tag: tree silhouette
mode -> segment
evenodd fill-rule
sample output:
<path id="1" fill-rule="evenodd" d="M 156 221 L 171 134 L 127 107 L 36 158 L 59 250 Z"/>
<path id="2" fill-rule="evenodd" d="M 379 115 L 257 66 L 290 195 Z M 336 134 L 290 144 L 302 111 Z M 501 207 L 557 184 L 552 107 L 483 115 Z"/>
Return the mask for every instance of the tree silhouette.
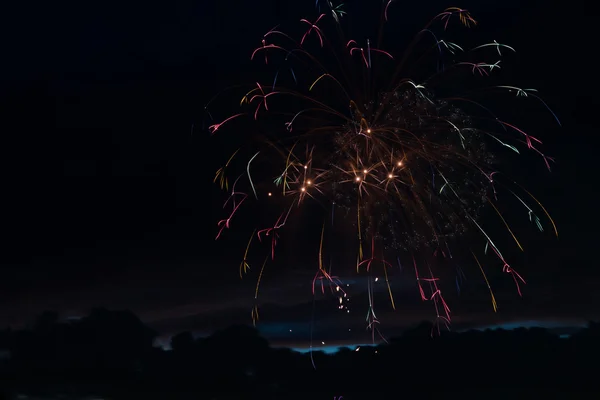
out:
<path id="1" fill-rule="evenodd" d="M 28 329 L 0 331 L 0 352 L 3 348 L 11 358 L 0 359 L 0 382 L 12 393 L 55 395 L 69 393 L 79 396 L 92 394 L 120 398 L 243 398 L 330 398 L 342 395 L 344 399 L 363 398 L 387 398 L 389 392 L 402 396 L 422 395 L 425 389 L 430 392 L 473 394 L 479 396 L 504 395 L 509 391 L 535 389 L 537 397 L 546 390 L 552 395 L 561 390 L 584 390 L 586 394 L 597 393 L 595 364 L 600 355 L 600 324 L 593 322 L 566 340 L 542 328 L 472 331 L 431 336 L 432 323 L 425 322 L 378 347 L 362 346 L 359 351 L 344 349 L 332 355 L 317 351 L 305 354 L 282 348 L 272 348 L 256 329 L 248 326 L 232 326 L 205 338 L 195 339 L 190 331 L 172 336 L 170 351 L 151 346 L 157 334 L 147 327 L 131 312 L 94 309 L 87 317 L 71 321 L 61 321 L 55 312 L 43 312 Z"/>
<path id="2" fill-rule="evenodd" d="M 174 352 L 184 354 L 189 353 L 194 351 L 196 344 L 191 332 L 187 331 L 176 335 L 171 338 L 171 347 Z"/>

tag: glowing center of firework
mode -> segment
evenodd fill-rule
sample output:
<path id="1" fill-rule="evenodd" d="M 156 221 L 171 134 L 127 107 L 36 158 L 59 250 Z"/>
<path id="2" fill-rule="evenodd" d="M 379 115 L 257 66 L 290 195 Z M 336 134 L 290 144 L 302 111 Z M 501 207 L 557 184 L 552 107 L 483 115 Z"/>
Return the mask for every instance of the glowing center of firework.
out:
<path id="1" fill-rule="evenodd" d="M 357 177 L 355 178 L 356 182 L 360 182 L 361 178 L 359 177 Z"/>
<path id="2" fill-rule="evenodd" d="M 371 129 L 367 129 L 367 133 L 370 134 L 371 133 Z"/>
<path id="3" fill-rule="evenodd" d="M 306 190 L 303 186 L 301 189 L 302 192 L 305 192 Z"/>
<path id="4" fill-rule="evenodd" d="M 306 183 L 308 184 L 306 185 L 311 185 L 312 183 L 311 179 L 310 181 L 309 179 Z"/>
<path id="5" fill-rule="evenodd" d="M 403 162 L 402 161 L 398 161 L 397 164 L 398 166 L 402 166 L 403 164 Z"/>
<path id="6" fill-rule="evenodd" d="M 369 173 L 368 172 L 368 170 L 364 169 L 363 172 L 365 174 Z"/>
<path id="7" fill-rule="evenodd" d="M 391 175 L 390 173 L 388 176 L 389 179 L 392 179 L 393 177 L 392 173 Z"/>
<path id="8" fill-rule="evenodd" d="M 306 165 L 305 164 L 304 169 L 307 169 L 309 167 Z"/>
<path id="9" fill-rule="evenodd" d="M 268 194 L 269 197 L 273 195 L 272 194 L 270 191 Z"/>

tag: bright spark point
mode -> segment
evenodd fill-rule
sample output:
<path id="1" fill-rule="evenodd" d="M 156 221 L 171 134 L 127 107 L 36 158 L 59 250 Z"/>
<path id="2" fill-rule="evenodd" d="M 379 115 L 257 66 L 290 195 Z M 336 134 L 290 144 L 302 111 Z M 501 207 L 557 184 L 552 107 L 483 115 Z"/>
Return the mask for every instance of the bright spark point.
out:
<path id="1" fill-rule="evenodd" d="M 307 182 L 307 185 L 311 185 L 312 183 L 309 179 Z"/>
<path id="2" fill-rule="evenodd" d="M 305 164 L 304 169 L 307 169 L 309 167 L 306 165 Z"/>
<path id="3" fill-rule="evenodd" d="M 398 161 L 397 165 L 400 166 L 404 165 L 403 164 L 402 161 Z"/>
<path id="4" fill-rule="evenodd" d="M 367 174 L 368 172 L 367 168 L 366 170 L 365 168 L 363 171 L 364 174 Z"/>
<path id="5" fill-rule="evenodd" d="M 300 189 L 302 190 L 300 191 L 305 192 L 306 189 L 304 187 Z"/>
<path id="6" fill-rule="evenodd" d="M 390 173 L 388 176 L 389 179 L 392 179 L 393 177 L 392 173 L 391 175 Z"/>
<path id="7" fill-rule="evenodd" d="M 367 133 L 370 134 L 371 133 L 371 129 L 367 129 Z"/>
<path id="8" fill-rule="evenodd" d="M 272 196 L 272 193 L 270 192 L 269 191 L 268 196 Z"/>
<path id="9" fill-rule="evenodd" d="M 356 177 L 355 180 L 358 182 L 361 180 L 360 177 Z"/>

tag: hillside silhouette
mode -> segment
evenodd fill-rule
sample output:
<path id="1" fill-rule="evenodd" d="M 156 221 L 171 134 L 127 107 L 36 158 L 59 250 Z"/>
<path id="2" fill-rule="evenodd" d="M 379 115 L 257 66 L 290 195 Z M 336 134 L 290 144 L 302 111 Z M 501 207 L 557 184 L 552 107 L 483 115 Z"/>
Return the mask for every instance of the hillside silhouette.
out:
<path id="1" fill-rule="evenodd" d="M 311 353 L 316 369 L 312 366 L 311 355 L 271 346 L 255 329 L 247 326 L 235 326 L 216 332 L 211 337 L 195 339 L 189 331 L 172 336 L 170 351 L 152 345 L 158 333 L 145 326 L 132 312 L 95 309 L 87 317 L 70 321 L 60 321 L 58 313 L 44 312 L 29 329 L 0 331 L 0 382 L 4 398 L 125 399 L 333 399 L 363 399 L 420 397 L 427 398 L 443 394 L 459 394 L 500 398 L 521 393 L 548 394 L 564 393 L 573 398 L 598 393 L 597 361 L 600 355 L 600 324 L 591 322 L 586 328 L 564 340 L 542 328 L 506 330 L 471 331 L 463 333 L 444 332 L 438 337 L 431 337 L 431 324 L 425 322 L 387 344 L 374 347 L 362 347 L 359 351 L 344 349 L 335 354 Z"/>

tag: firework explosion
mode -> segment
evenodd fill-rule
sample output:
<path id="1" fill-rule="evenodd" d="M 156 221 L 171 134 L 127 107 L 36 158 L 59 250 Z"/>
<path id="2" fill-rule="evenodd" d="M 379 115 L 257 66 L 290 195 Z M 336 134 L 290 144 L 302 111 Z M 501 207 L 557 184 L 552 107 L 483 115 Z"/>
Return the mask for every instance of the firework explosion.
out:
<path id="1" fill-rule="evenodd" d="M 540 202 L 523 188 L 497 171 L 499 155 L 502 150 L 519 154 L 529 151 L 540 157 L 549 170 L 552 159 L 540 151 L 541 141 L 510 123 L 498 119 L 490 109 L 460 94 L 439 95 L 450 90 L 443 84 L 449 75 L 455 88 L 457 74 L 476 81 L 499 70 L 502 53 L 515 51 L 512 47 L 493 41 L 465 51 L 460 45 L 439 38 L 452 24 L 464 30 L 477 24 L 467 10 L 452 7 L 435 16 L 417 35 L 406 53 L 398 56 L 367 39 L 364 45 L 341 34 L 345 7 L 327 1 L 323 8 L 319 3 L 316 18 L 298 21 L 304 29 L 297 39 L 277 27 L 264 34 L 261 45 L 251 53 L 251 59 L 274 71 L 272 83 L 256 83 L 239 97 L 242 110 L 208 127 L 211 134 L 248 129 L 248 121 L 265 121 L 275 127 L 266 134 L 243 141 L 217 172 L 214 180 L 228 193 L 225 218 L 218 223 L 217 240 L 224 236 L 243 207 L 255 210 L 256 221 L 245 251 L 241 251 L 240 277 L 249 270 L 255 244 L 268 242 L 269 248 L 259 272 L 255 295 L 256 300 L 265 265 L 276 258 L 278 241 L 289 219 L 302 208 L 311 207 L 310 223 L 318 222 L 314 235 L 320 238 L 312 293 L 329 285 L 343 308 L 344 286 L 323 261 L 330 241 L 344 246 L 346 256 L 352 247 L 358 273 L 382 267 L 392 306 L 396 307 L 388 276 L 402 258 L 410 264 L 422 300 L 434 303 L 437 326 L 450 324 L 451 314 L 440 289 L 440 276 L 431 269 L 430 258 L 452 259 L 454 248 L 460 248 L 466 234 L 479 235 L 485 242 L 484 252 L 494 254 L 499 267 L 513 279 L 519 294 L 525 281 L 509 264 L 479 219 L 483 208 L 493 209 L 521 251 L 522 246 L 498 209 L 498 191 L 505 190 L 523 206 L 531 222 L 543 231 L 542 222 L 535 211 L 546 215 L 556 235 L 556 226 Z M 416 52 L 417 44 L 424 49 L 418 54 L 419 63 L 434 60 L 434 72 L 419 80 L 406 76 L 408 61 Z M 487 86 L 486 91 L 507 92 L 534 99 L 559 121 L 535 90 L 506 86 Z M 375 333 L 378 321 L 373 306 L 373 276 L 369 274 L 367 326 Z M 389 17 L 393 17 L 394 1 L 385 1 L 381 13 L 380 39 Z M 497 303 L 480 260 L 472 251 L 472 260 L 488 286 L 494 311 Z M 211 108 L 218 96 L 208 103 L 206 111 L 212 120 Z M 252 320 L 258 320 L 258 306 L 253 307 Z M 412 69 L 427 70 L 422 64 L 412 64 Z M 325 25 L 335 28 L 332 35 L 327 34 Z"/>

